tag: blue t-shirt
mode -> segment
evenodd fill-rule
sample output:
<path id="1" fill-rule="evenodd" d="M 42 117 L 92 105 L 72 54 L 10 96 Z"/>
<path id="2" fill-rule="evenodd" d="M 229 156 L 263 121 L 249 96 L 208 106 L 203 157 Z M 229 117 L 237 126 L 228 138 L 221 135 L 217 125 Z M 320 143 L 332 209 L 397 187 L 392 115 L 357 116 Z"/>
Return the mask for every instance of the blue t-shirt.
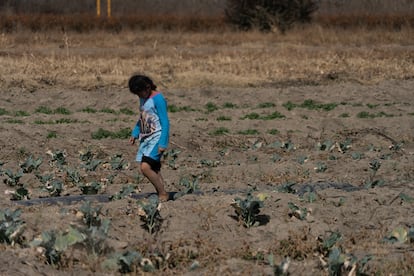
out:
<path id="1" fill-rule="evenodd" d="M 157 92 L 148 99 L 144 99 L 140 98 L 140 117 L 135 126 L 132 132 L 132 136 L 141 140 L 143 140 L 152 136 L 160 135 L 159 142 L 159 147 L 163 148 L 167 148 L 169 140 L 169 121 L 167 111 L 167 103 L 165 99 L 161 93 Z"/>

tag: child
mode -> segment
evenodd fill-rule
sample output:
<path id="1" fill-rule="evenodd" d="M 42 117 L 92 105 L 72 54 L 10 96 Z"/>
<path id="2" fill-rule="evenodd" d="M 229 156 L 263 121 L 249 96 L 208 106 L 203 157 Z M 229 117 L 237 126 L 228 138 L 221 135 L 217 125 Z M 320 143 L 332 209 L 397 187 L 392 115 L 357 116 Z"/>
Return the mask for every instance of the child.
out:
<path id="1" fill-rule="evenodd" d="M 167 201 L 169 196 L 164 187 L 164 181 L 160 172 L 161 166 L 161 158 L 168 145 L 169 135 L 169 121 L 167 111 L 167 104 L 165 99 L 161 93 L 156 90 L 157 88 L 149 77 L 142 75 L 133 75 L 129 81 L 129 89 L 131 93 L 139 96 L 140 106 L 140 117 L 133 130 L 130 140 L 131 145 L 135 144 L 137 138 L 140 143 L 136 158 L 136 160 L 139 164 L 141 171 L 148 180 L 152 183 L 156 190 L 160 201 Z"/>

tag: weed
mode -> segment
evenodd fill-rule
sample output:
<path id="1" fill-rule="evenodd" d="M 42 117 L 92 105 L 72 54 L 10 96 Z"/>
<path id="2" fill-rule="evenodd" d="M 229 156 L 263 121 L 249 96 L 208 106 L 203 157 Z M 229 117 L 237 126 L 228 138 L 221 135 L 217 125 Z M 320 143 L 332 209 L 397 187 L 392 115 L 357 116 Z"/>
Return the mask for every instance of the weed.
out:
<path id="1" fill-rule="evenodd" d="M 254 112 L 250 113 L 241 118 L 242 120 L 245 119 L 255 120 L 260 119 L 260 115 L 258 113 Z"/>
<path id="2" fill-rule="evenodd" d="M 57 132 L 55 131 L 50 131 L 49 133 L 48 131 L 47 138 L 48 139 L 57 138 Z"/>
<path id="3" fill-rule="evenodd" d="M 257 108 L 269 108 L 277 106 L 273 103 L 271 102 L 270 102 L 266 102 L 258 104 Z"/>
<path id="4" fill-rule="evenodd" d="M 126 108 L 121 108 L 119 112 L 122 114 L 129 115 L 135 115 L 135 112 L 133 110 Z"/>
<path id="5" fill-rule="evenodd" d="M 149 233 L 152 234 L 160 229 L 163 220 L 159 212 L 160 208 L 159 201 L 159 199 L 157 195 L 151 195 L 148 199 L 142 200 L 137 201 L 138 204 L 140 208 L 138 212 L 140 216 L 142 221 L 144 222 L 143 227 L 148 230 Z"/>
<path id="6" fill-rule="evenodd" d="M 17 209 L 13 211 L 9 209 L 0 210 L 0 242 L 9 244 L 13 245 L 16 243 L 21 243 L 23 240 L 23 234 L 25 222 L 20 218 L 21 210 Z"/>
<path id="7" fill-rule="evenodd" d="M 17 119 L 9 119 L 5 121 L 7 122 L 5 123 L 14 124 L 24 124 L 24 121 Z"/>
<path id="8" fill-rule="evenodd" d="M 118 113 L 113 109 L 109 108 L 104 108 L 102 109 L 98 112 L 105 113 L 114 114 Z"/>
<path id="9" fill-rule="evenodd" d="M 276 129 L 271 129 L 267 131 L 267 133 L 272 135 L 276 135 L 280 133 L 280 131 Z"/>
<path id="10" fill-rule="evenodd" d="M 237 105 L 234 104 L 230 102 L 226 102 L 223 104 L 223 108 L 229 108 L 230 109 L 237 108 Z"/>
<path id="11" fill-rule="evenodd" d="M 231 117 L 225 116 L 220 116 L 215 120 L 220 121 L 231 121 L 232 120 Z"/>
<path id="12" fill-rule="evenodd" d="M 229 129 L 228 129 L 224 127 L 220 127 L 216 129 L 210 132 L 209 131 L 209 135 L 217 136 L 222 135 L 229 133 Z"/>
<path id="13" fill-rule="evenodd" d="M 298 106 L 290 101 L 287 102 L 282 104 L 283 108 L 284 107 L 289 111 L 290 111 L 297 107 Z"/>
<path id="14" fill-rule="evenodd" d="M 95 132 L 94 133 L 93 131 L 91 135 L 92 139 L 96 139 L 98 140 L 106 138 L 117 139 L 126 139 L 130 137 L 131 133 L 131 132 L 130 128 L 126 128 L 122 129 L 117 132 L 114 132 L 100 128 Z"/>
<path id="15" fill-rule="evenodd" d="M 19 117 L 26 117 L 31 115 L 28 113 L 28 112 L 20 110 L 14 112 L 14 116 Z"/>
<path id="16" fill-rule="evenodd" d="M 349 113 L 343 113 L 339 115 L 339 117 L 344 118 L 349 118 L 350 117 Z"/>
<path id="17" fill-rule="evenodd" d="M 9 113 L 6 109 L 2 108 L 0 108 L 0 116 L 6 115 L 10 114 Z"/>
<path id="18" fill-rule="evenodd" d="M 39 106 L 35 111 L 36 113 L 49 114 L 53 114 L 53 110 L 48 107 L 44 106 Z"/>
<path id="19" fill-rule="evenodd" d="M 207 113 L 210 113 L 215 111 L 219 109 L 218 108 L 217 105 L 211 102 L 208 102 L 205 106 L 206 110 L 207 108 Z"/>
<path id="20" fill-rule="evenodd" d="M 83 108 L 81 111 L 81 112 L 90 113 L 96 113 L 97 111 L 97 110 L 91 107 L 85 107 L 87 108 Z"/>
<path id="21" fill-rule="evenodd" d="M 179 107 L 173 104 L 172 105 L 168 105 L 168 111 L 172 113 L 180 112 L 183 111 L 188 112 L 193 111 L 197 111 L 189 106 L 185 106 Z"/>
<path id="22" fill-rule="evenodd" d="M 68 108 L 63 107 L 59 107 L 57 108 L 52 112 L 55 114 L 70 115 L 72 112 L 67 109 Z"/>
<path id="23" fill-rule="evenodd" d="M 239 131 L 236 133 L 243 135 L 258 135 L 260 132 L 258 130 L 254 129 L 246 129 L 248 130 Z"/>

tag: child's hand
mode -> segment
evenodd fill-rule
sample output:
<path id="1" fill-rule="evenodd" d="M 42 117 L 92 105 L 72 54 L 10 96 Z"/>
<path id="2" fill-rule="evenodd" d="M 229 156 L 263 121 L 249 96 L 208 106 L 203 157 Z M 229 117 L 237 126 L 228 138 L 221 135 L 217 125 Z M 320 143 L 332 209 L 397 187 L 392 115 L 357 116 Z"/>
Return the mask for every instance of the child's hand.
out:
<path id="1" fill-rule="evenodd" d="M 132 137 L 130 137 L 129 142 L 132 146 L 133 144 L 134 146 L 136 138 Z"/>
<path id="2" fill-rule="evenodd" d="M 159 147 L 158 149 L 158 153 L 161 154 L 164 152 L 165 152 L 166 149 L 164 148 Z"/>

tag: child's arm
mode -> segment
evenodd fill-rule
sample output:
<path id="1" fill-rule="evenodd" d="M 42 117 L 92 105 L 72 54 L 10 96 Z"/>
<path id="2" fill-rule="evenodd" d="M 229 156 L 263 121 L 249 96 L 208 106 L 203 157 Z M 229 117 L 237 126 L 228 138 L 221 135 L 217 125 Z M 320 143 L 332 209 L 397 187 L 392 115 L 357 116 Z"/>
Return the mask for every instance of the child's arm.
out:
<path id="1" fill-rule="evenodd" d="M 163 96 L 160 93 L 159 95 L 153 98 L 155 106 L 158 112 L 159 119 L 161 127 L 161 138 L 160 136 L 159 146 L 160 150 L 164 150 L 168 147 L 169 139 L 169 120 L 167 110 L 167 103 Z"/>

